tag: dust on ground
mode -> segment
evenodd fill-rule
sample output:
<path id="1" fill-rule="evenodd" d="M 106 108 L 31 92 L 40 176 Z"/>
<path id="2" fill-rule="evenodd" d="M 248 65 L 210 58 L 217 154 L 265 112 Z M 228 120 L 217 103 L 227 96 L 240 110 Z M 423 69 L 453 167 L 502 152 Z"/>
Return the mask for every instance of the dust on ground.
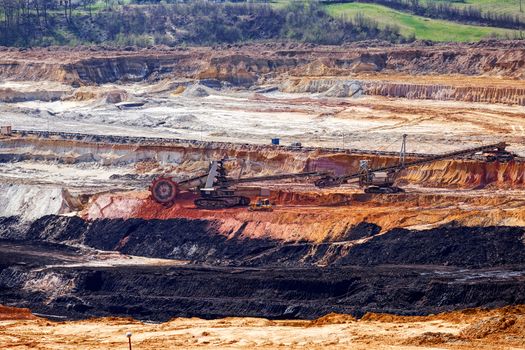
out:
<path id="1" fill-rule="evenodd" d="M 525 133 L 525 107 L 498 104 L 452 101 L 416 100 L 378 96 L 365 96 L 358 98 L 329 98 L 318 94 L 273 92 L 259 93 L 244 91 L 210 89 L 207 97 L 196 97 L 153 92 L 136 94 L 136 90 L 149 88 L 143 83 L 117 87 L 127 92 L 131 99 L 148 101 L 142 108 L 122 110 L 100 99 L 47 101 L 29 101 L 0 105 L 0 124 L 10 124 L 19 129 L 60 131 L 118 135 L 170 137 L 196 140 L 269 144 L 271 138 L 280 138 L 283 145 L 298 141 L 307 146 L 315 146 L 396 151 L 403 133 L 409 134 L 409 151 L 435 153 L 497 141 L 506 141 L 513 144 L 512 150 L 525 153 L 521 141 Z M 89 88 L 95 90 L 111 91 L 114 87 Z"/>
<path id="2" fill-rule="evenodd" d="M 440 349 L 525 349 L 525 306 L 516 306 L 493 310 L 481 310 L 471 309 L 429 316 L 407 317 L 382 314 L 366 314 L 360 321 L 348 315 L 330 314 L 313 321 L 299 320 L 271 320 L 255 318 L 228 318 L 213 320 L 206 320 L 195 318 L 177 318 L 165 323 L 156 324 L 123 318 L 102 318 L 79 321 L 57 322 L 34 316 L 26 309 L 0 307 L 0 347 L 12 349 L 96 349 L 125 348 L 129 345 L 125 334 L 132 331 L 132 345 L 138 349 L 159 349 L 163 348 L 178 349 L 196 348 L 205 349 L 246 349 L 256 347 L 260 349 L 293 348 L 324 349 Z"/>

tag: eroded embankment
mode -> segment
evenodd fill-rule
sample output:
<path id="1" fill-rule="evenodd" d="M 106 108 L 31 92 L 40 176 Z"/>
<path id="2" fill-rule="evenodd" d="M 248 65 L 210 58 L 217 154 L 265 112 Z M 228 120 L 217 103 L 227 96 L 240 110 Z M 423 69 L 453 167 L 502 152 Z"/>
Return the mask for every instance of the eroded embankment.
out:
<path id="1" fill-rule="evenodd" d="M 137 81 L 157 81 L 165 78 L 176 79 L 212 79 L 236 85 L 279 84 L 290 78 L 352 77 L 365 74 L 387 74 L 426 75 L 491 76 L 499 78 L 518 79 L 523 77 L 525 73 L 523 46 L 517 42 L 485 42 L 477 44 L 443 44 L 430 46 L 419 44 L 364 48 L 359 44 L 343 49 L 321 46 L 313 48 L 294 44 L 268 45 L 256 44 L 230 48 L 201 48 L 179 49 L 155 48 L 136 51 L 97 51 L 84 49 L 72 50 L 61 49 L 52 51 L 44 49 L 0 51 L 0 77 L 7 80 L 39 81 L 43 80 L 63 82 L 74 85 Z M 483 83 L 458 86 L 454 84 L 407 84 L 402 81 L 398 82 L 378 81 L 372 75 L 372 80 L 365 79 L 361 82 L 365 93 L 384 96 L 500 103 L 525 104 L 524 86 L 502 87 L 487 86 Z M 9 100 L 24 99 L 23 93 Z M 344 97 L 349 95 L 339 92 L 332 96 Z M 50 96 L 43 94 L 42 98 L 46 99 Z M 301 90 L 313 92 L 311 88 Z"/>
<path id="2" fill-rule="evenodd" d="M 168 76 L 196 78 L 210 78 L 229 81 L 233 83 L 252 83 L 274 74 L 288 74 L 298 76 L 338 76 L 366 72 L 393 71 L 411 74 L 436 74 L 493 75 L 518 78 L 524 75 L 523 47 L 517 42 L 484 42 L 477 44 L 444 44 L 430 46 L 419 44 L 364 48 L 358 44 L 342 50 L 327 46 L 308 47 L 294 44 L 270 45 L 253 44 L 240 47 L 220 48 L 161 49 L 154 48 L 137 51 L 95 51 L 87 49 L 72 50 L 62 49 L 50 51 L 42 48 L 20 51 L 12 50 L 0 52 L 1 65 L 0 76 L 5 79 L 18 80 L 50 80 L 71 82 L 102 83 L 120 80 L 134 80 L 157 79 Z"/>
<path id="3" fill-rule="evenodd" d="M 445 227 L 428 231 L 396 230 L 377 236 L 378 228 L 365 223 L 349 232 L 348 242 L 316 244 L 306 243 L 285 244 L 278 240 L 232 238 L 228 239 L 217 233 L 213 222 L 202 220 L 104 220 L 86 222 L 79 219 L 50 216 L 37 221 L 28 227 L 21 227 L 15 218 L 3 219 L 0 225 L 0 236 L 18 240 L 0 243 L 0 292 L 6 304 L 28 307 L 38 312 L 73 317 L 129 315 L 144 319 L 165 320 L 177 316 L 223 317 L 232 315 L 280 318 L 313 318 L 333 311 L 360 315 L 369 311 L 388 312 L 402 314 L 423 314 L 468 307 L 494 307 L 525 302 L 523 290 L 525 257 L 522 228 L 494 227 L 481 228 Z M 142 266 L 100 267 L 83 264 L 78 250 L 62 246 L 56 243 L 83 244 L 99 249 L 112 250 L 138 255 L 175 258 L 190 261 L 188 266 L 170 267 L 146 264 Z"/>
<path id="4" fill-rule="evenodd" d="M 421 99 L 449 101 L 479 102 L 486 103 L 501 103 L 513 105 L 525 105 L 525 89 L 522 84 L 514 81 L 509 81 L 506 86 L 500 81 L 493 81 L 487 78 L 485 80 L 475 79 L 470 80 L 464 77 L 448 77 L 449 81 L 439 82 L 432 82 L 432 78 L 421 76 L 417 79 L 413 77 L 390 77 L 386 73 L 385 75 L 365 77 L 325 77 L 291 78 L 283 82 L 279 87 L 281 91 L 291 93 L 318 93 L 328 97 L 358 97 L 362 95 L 381 96 L 396 98 Z"/>
<path id="5" fill-rule="evenodd" d="M 391 82 L 365 82 L 363 89 L 365 94 L 399 98 L 420 99 L 446 100 L 472 102 L 495 103 L 502 103 L 514 105 L 525 105 L 525 88 L 521 87 L 505 87 L 483 86 L 464 86 L 442 85 L 418 84 L 411 84 Z"/>
<path id="6" fill-rule="evenodd" d="M 137 143 L 126 144 L 54 139 L 24 138 L 7 138 L 0 141 L 0 162 L 30 160 L 39 160 L 73 164 L 80 163 L 95 163 L 106 166 L 114 166 L 144 162 L 151 162 L 148 171 L 152 173 L 170 173 L 184 177 L 206 172 L 210 161 L 225 158 L 242 160 L 243 176 L 257 176 L 281 173 L 291 173 L 305 171 L 331 172 L 336 175 L 352 174 L 358 171 L 360 161 L 366 159 L 370 161 L 370 168 L 376 168 L 397 165 L 399 160 L 395 154 L 350 150 L 337 150 L 317 148 L 297 149 L 256 145 L 242 145 L 230 143 L 199 142 L 195 141 L 163 142 L 159 138 L 159 144 Z M 466 159 L 450 159 L 408 169 L 400 174 L 399 181 L 432 187 L 471 188 L 482 188 L 489 185 L 495 188 L 522 188 L 525 184 L 524 172 L 525 163 L 520 160 L 505 163 Z M 238 174 L 241 165 L 231 161 L 227 166 L 232 173 Z M 407 161 L 417 159 L 415 155 L 407 157 Z"/>

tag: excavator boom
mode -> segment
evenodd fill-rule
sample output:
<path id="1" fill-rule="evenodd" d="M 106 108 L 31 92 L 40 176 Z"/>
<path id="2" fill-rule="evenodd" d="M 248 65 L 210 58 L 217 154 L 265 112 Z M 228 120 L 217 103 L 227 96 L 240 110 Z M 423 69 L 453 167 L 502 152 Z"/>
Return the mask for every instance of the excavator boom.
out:
<path id="1" fill-rule="evenodd" d="M 254 177 L 235 179 L 228 180 L 228 185 L 231 185 L 243 183 L 248 183 L 268 181 L 281 180 L 298 178 L 326 176 L 329 173 L 325 172 L 301 172 L 299 173 L 289 173 L 285 174 L 273 175 Z"/>
<path id="2" fill-rule="evenodd" d="M 237 184 L 290 179 L 296 179 L 312 177 L 328 176 L 327 172 L 304 172 L 262 176 L 241 178 L 229 178 L 224 167 L 224 162 L 232 159 L 224 159 L 211 162 L 208 173 L 178 182 L 174 181 L 170 176 L 162 176 L 154 180 L 150 187 L 150 191 L 153 199 L 157 202 L 167 207 L 171 206 L 175 203 L 177 196 L 180 191 L 187 191 L 191 189 L 198 188 L 201 197 L 195 200 L 195 204 L 198 208 L 209 209 L 219 209 L 242 205 L 245 206 L 249 204 L 250 200 L 249 198 L 236 194 L 234 189 L 229 188 Z"/>
<path id="3" fill-rule="evenodd" d="M 436 161 L 474 154 L 480 152 L 489 152 L 493 151 L 498 152 L 505 152 L 507 144 L 503 142 L 488 145 L 465 149 L 424 158 L 408 162 L 401 162 L 397 165 L 381 167 L 368 170 L 370 173 L 385 172 L 397 172 L 403 169 L 415 166 L 431 163 Z M 359 178 L 363 176 L 363 172 L 362 171 L 351 174 L 337 177 L 327 176 L 317 180 L 315 184 L 318 188 L 335 187 L 341 185 L 349 180 Z"/>

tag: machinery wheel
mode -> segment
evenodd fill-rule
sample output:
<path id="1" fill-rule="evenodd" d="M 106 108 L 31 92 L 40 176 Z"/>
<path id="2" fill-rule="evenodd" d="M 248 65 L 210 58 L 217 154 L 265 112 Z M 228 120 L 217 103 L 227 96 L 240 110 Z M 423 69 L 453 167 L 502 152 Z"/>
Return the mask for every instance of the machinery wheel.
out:
<path id="1" fill-rule="evenodd" d="M 330 176 L 326 176 L 315 181 L 314 183 L 316 187 L 321 188 L 325 188 L 337 186 L 341 184 L 338 180 Z"/>
<path id="2" fill-rule="evenodd" d="M 250 199 L 247 197 L 241 196 L 240 198 L 239 205 L 244 206 L 248 206 L 250 203 Z"/>
<path id="3" fill-rule="evenodd" d="M 377 194 L 388 194 L 401 193 L 405 191 L 401 188 L 395 186 L 389 187 L 372 186 L 367 188 L 363 191 L 366 193 Z"/>
<path id="4" fill-rule="evenodd" d="M 226 200 L 218 198 L 199 198 L 194 201 L 194 203 L 198 209 L 208 209 L 212 210 L 217 209 L 222 209 L 227 208 L 232 206 L 230 202 Z"/>
<path id="5" fill-rule="evenodd" d="M 248 197 L 240 196 L 229 196 L 227 197 L 221 197 L 199 198 L 194 201 L 194 203 L 198 209 L 208 209 L 212 210 L 217 209 L 222 209 L 234 207 L 239 206 L 247 206 L 250 204 L 250 200 Z"/>
<path id="6" fill-rule="evenodd" d="M 161 177 L 154 179 L 149 189 L 151 193 L 152 198 L 158 203 L 162 204 L 167 207 L 169 207 L 173 205 L 177 196 L 179 191 L 177 183 L 168 177 L 162 176 Z"/>
<path id="7" fill-rule="evenodd" d="M 372 187 L 368 187 L 364 189 L 365 194 L 366 193 L 373 194 L 379 194 L 384 193 L 381 189 L 380 187 L 374 186 Z"/>

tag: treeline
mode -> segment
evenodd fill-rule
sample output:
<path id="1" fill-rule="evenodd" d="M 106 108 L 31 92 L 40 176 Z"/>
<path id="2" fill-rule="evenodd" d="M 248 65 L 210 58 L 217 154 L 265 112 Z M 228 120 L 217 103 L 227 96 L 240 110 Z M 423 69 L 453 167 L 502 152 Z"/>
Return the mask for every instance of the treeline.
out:
<path id="1" fill-rule="evenodd" d="M 428 1 L 423 3 L 418 0 L 329 0 L 324 0 L 323 3 L 345 3 L 352 2 L 373 3 L 383 5 L 395 9 L 403 11 L 407 11 L 417 15 L 431 18 L 448 20 L 503 28 L 514 29 L 520 29 L 525 27 L 524 17 L 517 13 L 513 14 L 509 13 L 499 13 L 483 10 L 480 8 L 472 5 L 459 7 L 452 3 L 464 1 Z"/>
<path id="2" fill-rule="evenodd" d="M 150 3 L 112 6 L 108 3 L 97 11 L 93 10 L 93 0 L 0 0 L 2 18 L 0 22 L 0 46 L 29 46 L 93 44 L 128 45 L 147 46 L 156 44 L 175 45 L 210 45 L 224 43 L 233 43 L 275 39 L 322 44 L 340 44 L 357 40 L 378 39 L 394 42 L 404 41 L 397 28 L 393 27 L 380 28 L 379 24 L 362 16 L 348 20 L 336 19 L 328 15 L 318 3 L 293 2 L 287 7 L 279 9 L 263 4 L 232 3 L 222 4 L 206 1 L 194 1 L 186 3 Z"/>
<path id="3" fill-rule="evenodd" d="M 37 42 L 44 44 L 48 41 L 51 44 L 55 42 L 54 36 L 59 41 L 63 41 L 66 34 L 62 29 L 66 27 L 75 27 L 75 21 L 81 12 L 86 13 L 92 16 L 92 8 L 96 0 L 58 0 L 0 0 L 0 45 L 9 46 L 13 45 L 24 46 Z M 106 7 L 110 4 L 106 2 Z"/>

